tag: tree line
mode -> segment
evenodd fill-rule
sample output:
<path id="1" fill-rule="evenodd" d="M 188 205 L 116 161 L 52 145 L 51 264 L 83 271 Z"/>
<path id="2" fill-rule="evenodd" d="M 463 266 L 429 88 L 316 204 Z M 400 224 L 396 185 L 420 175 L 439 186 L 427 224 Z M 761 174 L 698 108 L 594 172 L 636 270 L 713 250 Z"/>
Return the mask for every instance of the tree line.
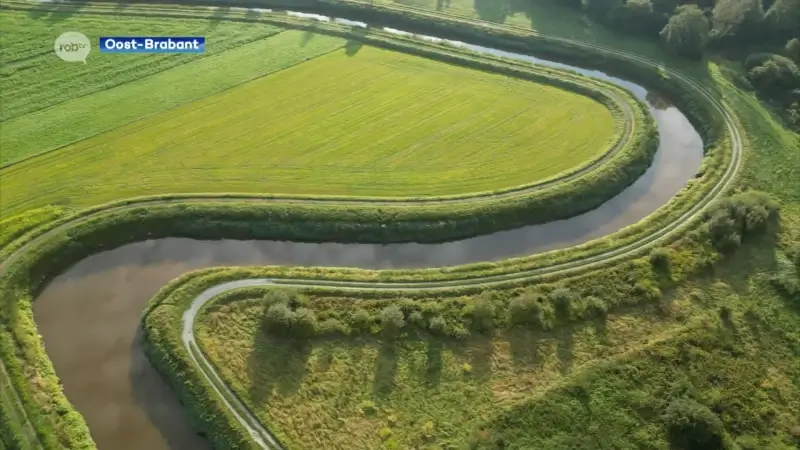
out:
<path id="1" fill-rule="evenodd" d="M 800 130 L 800 20 L 800 0 L 475 0 L 475 7 L 479 16 L 485 20 L 504 21 L 508 15 L 520 12 L 525 13 L 530 2 L 544 2 L 561 5 L 577 10 L 591 19 L 621 33 L 659 42 L 666 50 L 683 58 L 699 60 L 711 52 L 724 54 L 744 64 L 746 75 L 738 79 L 740 86 L 756 91 L 761 98 L 773 104 L 791 127 Z"/>

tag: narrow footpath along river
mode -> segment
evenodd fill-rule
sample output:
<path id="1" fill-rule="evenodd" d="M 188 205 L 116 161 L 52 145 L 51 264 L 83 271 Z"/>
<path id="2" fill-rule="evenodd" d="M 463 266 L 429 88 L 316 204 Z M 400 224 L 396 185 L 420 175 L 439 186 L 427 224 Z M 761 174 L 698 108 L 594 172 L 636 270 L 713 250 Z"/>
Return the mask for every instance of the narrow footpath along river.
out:
<path id="1" fill-rule="evenodd" d="M 185 239 L 162 239 L 131 244 L 86 258 L 53 281 L 34 303 L 35 319 L 68 398 L 85 417 L 100 450 L 199 450 L 211 448 L 208 442 L 193 433 L 177 400 L 146 359 L 140 348 L 139 320 L 145 304 L 166 283 L 185 272 L 206 267 L 232 265 L 265 265 L 344 266 L 366 268 L 424 268 L 503 259 L 579 244 L 617 231 L 640 220 L 666 203 L 697 173 L 702 157 L 702 140 L 682 113 L 642 87 L 604 74 L 519 55 L 471 46 L 477 50 L 571 69 L 624 86 L 640 98 L 648 101 L 661 133 L 661 143 L 653 165 L 641 178 L 619 195 L 593 211 L 567 220 L 516 229 L 449 243 L 380 245 L 352 244 L 316 244 L 264 241 L 200 241 Z"/>

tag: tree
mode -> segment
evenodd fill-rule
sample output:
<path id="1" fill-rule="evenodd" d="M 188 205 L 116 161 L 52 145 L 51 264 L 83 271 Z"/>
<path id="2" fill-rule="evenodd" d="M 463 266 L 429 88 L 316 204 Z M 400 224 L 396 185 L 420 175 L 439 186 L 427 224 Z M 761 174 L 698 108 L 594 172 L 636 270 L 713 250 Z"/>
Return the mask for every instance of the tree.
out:
<path id="1" fill-rule="evenodd" d="M 477 331 L 484 332 L 490 331 L 493 327 L 494 323 L 494 307 L 489 299 L 482 296 L 475 299 L 471 315 L 472 328 Z"/>
<path id="2" fill-rule="evenodd" d="M 765 18 L 768 29 L 779 36 L 785 36 L 800 35 L 800 0 L 776 0 L 766 13 Z"/>
<path id="3" fill-rule="evenodd" d="M 761 34 L 763 25 L 764 17 L 763 6 L 761 0 L 719 0 L 715 5 L 712 14 L 712 20 L 713 24 L 711 34 L 715 39 L 723 39 L 740 40 L 750 35 Z"/>
<path id="4" fill-rule="evenodd" d="M 785 49 L 787 56 L 791 59 L 797 64 L 800 65 L 800 39 L 796 38 L 787 42 Z"/>
<path id="5" fill-rule="evenodd" d="M 374 320 L 370 313 L 362 308 L 359 308 L 354 312 L 353 317 L 353 327 L 361 331 L 368 331 L 373 324 Z"/>
<path id="6" fill-rule="evenodd" d="M 314 337 L 317 331 L 318 325 L 316 314 L 311 310 L 307 308 L 299 308 L 294 312 L 294 316 L 291 328 L 292 335 L 299 338 L 309 338 Z"/>
<path id="7" fill-rule="evenodd" d="M 670 442 L 673 447 L 688 450 L 721 450 L 725 448 L 725 431 L 721 420 L 707 407 L 693 400 L 681 398 L 673 401 L 668 407 L 664 416 Z"/>
<path id="8" fill-rule="evenodd" d="M 380 314 L 381 322 L 384 331 L 390 334 L 396 334 L 404 327 L 405 323 L 404 315 L 401 309 L 395 305 L 389 305 L 382 310 Z"/>
<path id="9" fill-rule="evenodd" d="M 800 85 L 800 70 L 794 62 L 788 58 L 778 55 L 769 55 L 762 63 L 751 68 L 748 72 L 748 79 L 752 85 L 761 91 L 775 97 L 788 97 L 789 92 L 794 88 Z"/>
<path id="10" fill-rule="evenodd" d="M 702 11 L 695 5 L 691 4 L 678 7 L 675 14 L 670 18 L 667 24 L 660 33 L 660 37 L 668 49 L 678 54 L 690 58 L 697 59 L 701 59 L 708 40 L 709 24 Z"/>
<path id="11" fill-rule="evenodd" d="M 661 29 L 665 24 L 666 21 L 662 15 L 654 13 L 654 6 L 651 0 L 627 0 L 624 5 L 617 8 L 612 12 L 611 17 L 615 27 L 623 31 L 635 34 L 648 35 L 655 37 L 656 31 Z"/>
<path id="12" fill-rule="evenodd" d="M 294 318 L 294 314 L 286 303 L 280 302 L 282 303 L 275 303 L 267 308 L 263 321 L 265 327 L 269 332 L 277 334 L 285 334 L 290 332 Z"/>

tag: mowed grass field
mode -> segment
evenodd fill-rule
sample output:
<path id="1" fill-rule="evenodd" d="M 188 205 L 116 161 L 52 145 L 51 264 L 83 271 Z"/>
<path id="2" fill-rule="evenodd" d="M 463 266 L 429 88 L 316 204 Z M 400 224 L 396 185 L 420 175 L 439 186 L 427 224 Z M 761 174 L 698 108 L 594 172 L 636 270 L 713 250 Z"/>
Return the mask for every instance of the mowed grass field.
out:
<path id="1" fill-rule="evenodd" d="M 136 121 L 0 170 L 0 202 L 3 216 L 46 204 L 87 205 L 139 195 L 171 193 L 224 192 L 406 196 L 458 194 L 506 188 L 547 179 L 606 153 L 616 138 L 617 127 L 610 111 L 592 99 L 551 87 L 366 46 L 359 47 L 311 34 L 299 34 L 288 40 L 286 31 L 264 41 L 280 39 L 283 58 L 265 59 L 270 75 Z M 220 81 L 219 68 L 212 56 L 158 74 L 159 83 L 140 81 L 136 91 L 127 84 L 52 107 L 69 116 L 75 102 L 86 111 L 85 120 L 102 116 L 91 112 L 93 104 L 101 104 L 111 117 L 137 105 L 136 92 L 144 98 L 169 97 L 172 90 L 201 83 L 209 75 Z M 260 41 L 228 51 L 218 57 L 258 61 L 257 51 L 235 56 L 259 46 Z M 112 92 L 128 88 L 127 94 L 115 98 Z M 251 75 L 260 65 L 251 63 Z"/>

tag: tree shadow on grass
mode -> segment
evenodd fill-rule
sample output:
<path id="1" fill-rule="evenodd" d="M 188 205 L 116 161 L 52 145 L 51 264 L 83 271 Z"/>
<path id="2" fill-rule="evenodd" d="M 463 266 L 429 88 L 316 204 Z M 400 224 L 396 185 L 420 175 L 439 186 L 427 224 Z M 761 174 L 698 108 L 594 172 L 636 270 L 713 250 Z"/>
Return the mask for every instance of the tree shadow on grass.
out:
<path id="1" fill-rule="evenodd" d="M 40 3 L 36 5 L 36 9 L 27 10 L 28 17 L 35 20 L 42 20 L 49 24 L 53 25 L 64 21 L 81 12 L 81 9 L 89 2 L 84 0 L 80 0 L 66 4 L 62 4 L 55 2 Z"/>
<path id="2" fill-rule="evenodd" d="M 392 338 L 384 338 L 382 340 L 375 366 L 373 378 L 373 396 L 379 399 L 384 399 L 393 391 L 395 384 L 395 379 L 398 367 L 397 342 Z"/>
<path id="3" fill-rule="evenodd" d="M 311 352 L 313 344 L 308 341 L 272 336 L 260 331 L 256 336 L 252 352 L 247 361 L 247 369 L 250 382 L 250 397 L 254 403 L 262 403 L 267 401 L 273 392 L 277 392 L 284 396 L 291 395 L 297 392 L 307 372 L 307 362 Z"/>
<path id="4" fill-rule="evenodd" d="M 494 347 L 492 337 L 484 335 L 477 335 L 470 338 L 466 343 L 466 352 L 469 363 L 472 367 L 472 373 L 478 380 L 485 381 L 491 377 L 492 369 L 492 364 L 494 353 Z"/>
<path id="5" fill-rule="evenodd" d="M 515 366 L 520 367 L 529 367 L 535 365 L 539 362 L 539 356 L 538 354 L 541 337 L 541 332 L 520 327 L 514 327 L 506 332 L 505 336 L 510 346 L 510 352 L 512 360 Z"/>
<path id="6" fill-rule="evenodd" d="M 345 49 L 346 55 L 349 57 L 355 56 L 363 46 L 363 42 L 360 40 L 352 38 L 346 42 Z"/>
<path id="7" fill-rule="evenodd" d="M 209 20 L 209 24 L 207 28 L 210 31 L 215 29 L 219 26 L 220 22 L 224 20 L 228 14 L 230 10 L 230 6 L 221 6 L 216 8 L 215 8 Z"/>

